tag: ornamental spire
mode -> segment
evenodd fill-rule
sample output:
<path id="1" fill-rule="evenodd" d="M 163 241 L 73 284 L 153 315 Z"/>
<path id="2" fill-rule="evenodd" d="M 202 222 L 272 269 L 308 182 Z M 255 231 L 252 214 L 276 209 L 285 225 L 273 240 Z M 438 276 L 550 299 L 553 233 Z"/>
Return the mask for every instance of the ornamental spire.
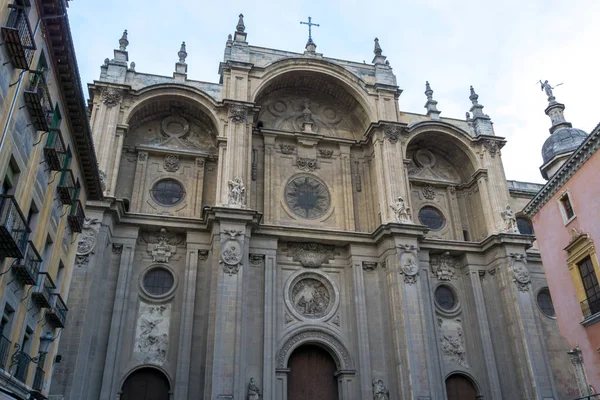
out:
<path id="1" fill-rule="evenodd" d="M 126 51 L 127 46 L 129 45 L 128 36 L 128 31 L 126 30 L 124 30 L 123 34 L 119 41 L 119 50 L 124 51 Z"/>
<path id="2" fill-rule="evenodd" d="M 182 42 L 180 49 L 178 53 L 179 61 L 176 63 L 174 77 L 178 81 L 185 81 L 187 76 L 187 68 L 186 59 L 187 55 L 185 42 Z"/>
<path id="3" fill-rule="evenodd" d="M 473 86 L 470 86 L 470 94 L 469 99 L 471 100 L 472 104 L 470 111 L 472 115 L 472 119 L 471 119 L 476 136 L 483 135 L 494 135 L 493 125 L 489 116 L 483 113 L 484 106 L 478 103 L 479 96 L 474 90 Z"/>
<path id="4" fill-rule="evenodd" d="M 433 91 L 428 81 L 426 81 L 425 88 L 425 94 L 427 98 L 427 101 L 424 107 L 427 109 L 427 115 L 432 119 L 436 120 L 440 118 L 441 111 L 437 110 L 437 101 L 433 100 Z"/>
<path id="5" fill-rule="evenodd" d="M 315 53 L 316 47 L 317 47 L 312 38 L 312 28 L 313 26 L 318 27 L 321 25 L 314 23 L 312 23 L 312 17 L 308 16 L 308 22 L 306 22 L 300 21 L 300 24 L 303 24 L 308 26 L 309 33 L 308 38 L 308 40 L 305 47 L 307 52 L 311 53 Z"/>
<path id="6" fill-rule="evenodd" d="M 234 42 L 246 42 L 247 34 L 245 31 L 244 16 L 244 15 L 240 13 L 238 22 L 236 26 L 236 30 L 234 33 Z"/>
<path id="7" fill-rule="evenodd" d="M 375 56 L 372 62 L 373 64 L 378 65 L 386 65 L 386 59 L 387 57 L 382 55 L 382 49 L 379 43 L 379 39 L 376 37 L 374 40 L 374 52 Z"/>
<path id="8" fill-rule="evenodd" d="M 244 15 L 240 13 L 239 15 L 239 19 L 236 28 L 236 32 L 240 32 L 241 33 L 245 32 L 245 26 L 243 18 L 244 18 Z"/>
<path id="9" fill-rule="evenodd" d="M 178 53 L 179 61 L 179 63 L 185 63 L 187 55 L 188 55 L 186 51 L 186 45 L 184 40 L 181 45 L 180 49 Z"/>

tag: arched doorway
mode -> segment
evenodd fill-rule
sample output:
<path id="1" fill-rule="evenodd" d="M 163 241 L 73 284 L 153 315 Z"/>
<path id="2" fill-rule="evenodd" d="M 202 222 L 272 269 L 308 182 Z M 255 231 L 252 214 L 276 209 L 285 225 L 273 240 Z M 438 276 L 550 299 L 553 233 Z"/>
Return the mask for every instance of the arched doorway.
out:
<path id="1" fill-rule="evenodd" d="M 170 385 L 168 380 L 162 372 L 153 368 L 142 368 L 135 371 L 127 377 L 122 388 L 121 400 L 169 400 Z"/>
<path id="2" fill-rule="evenodd" d="M 288 400 L 338 400 L 338 387 L 337 380 L 334 375 L 337 369 L 335 362 L 327 351 L 318 346 L 312 345 L 303 345 L 296 349 L 289 358 L 288 364 L 289 372 L 287 384 L 288 388 Z"/>
<path id="3" fill-rule="evenodd" d="M 455 374 L 450 376 L 446 379 L 446 388 L 447 396 L 448 400 L 477 400 L 477 390 L 471 380 L 464 376 L 459 374 Z"/>

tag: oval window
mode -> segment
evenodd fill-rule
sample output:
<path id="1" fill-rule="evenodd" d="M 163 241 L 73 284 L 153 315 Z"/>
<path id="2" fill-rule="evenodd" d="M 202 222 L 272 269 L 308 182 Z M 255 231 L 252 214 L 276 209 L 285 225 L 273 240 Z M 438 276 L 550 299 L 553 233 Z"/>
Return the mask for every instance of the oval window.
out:
<path id="1" fill-rule="evenodd" d="M 426 226 L 433 231 L 437 231 L 441 229 L 445 226 L 446 221 L 442 213 L 437 208 L 430 206 L 425 206 L 419 210 L 418 218 L 421 223 Z"/>
<path id="2" fill-rule="evenodd" d="M 556 315 L 551 296 L 549 290 L 545 288 L 540 290 L 537 296 L 538 305 L 543 314 L 549 317 L 554 318 Z"/>
<path id="3" fill-rule="evenodd" d="M 450 287 L 443 285 L 436 287 L 435 294 L 435 300 L 439 307 L 446 311 L 453 310 L 457 304 L 457 300 L 454 291 Z"/>
<path id="4" fill-rule="evenodd" d="M 174 283 L 174 278 L 171 272 L 164 268 L 153 268 L 146 273 L 143 280 L 144 289 L 150 294 L 156 296 L 160 296 L 164 295 L 170 291 L 173 287 Z"/>
<path id="5" fill-rule="evenodd" d="M 151 191 L 152 198 L 159 204 L 165 206 L 173 206 L 181 202 L 185 195 L 185 191 L 182 185 L 177 181 L 173 179 L 165 179 L 160 181 L 155 184 Z"/>

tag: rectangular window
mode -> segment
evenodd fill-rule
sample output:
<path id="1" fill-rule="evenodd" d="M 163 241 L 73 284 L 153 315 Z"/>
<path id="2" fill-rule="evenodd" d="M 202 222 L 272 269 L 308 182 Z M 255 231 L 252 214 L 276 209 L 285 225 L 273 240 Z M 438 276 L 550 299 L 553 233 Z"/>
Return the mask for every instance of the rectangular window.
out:
<path id="1" fill-rule="evenodd" d="M 0 325 L 0 335 L 4 336 L 5 338 L 9 338 L 10 336 L 11 327 L 14 314 L 14 309 L 7 304 L 6 303 L 4 311 L 1 318 Z"/>
<path id="2" fill-rule="evenodd" d="M 62 118 L 59 107 L 57 103 L 54 109 L 54 113 L 53 113 L 51 125 L 51 129 L 60 129 L 61 122 Z"/>
<path id="3" fill-rule="evenodd" d="M 589 307 L 589 315 L 592 315 L 600 311 L 600 288 L 591 258 L 588 256 L 577 264 L 583 285 L 585 293 L 588 309 Z"/>
<path id="4" fill-rule="evenodd" d="M 27 219 L 27 223 L 32 232 L 34 232 L 35 228 L 36 228 L 39 214 L 39 211 L 34 202 L 32 201 L 29 211 Z"/>
<path id="5" fill-rule="evenodd" d="M 562 198 L 561 196 L 560 202 L 562 206 L 567 220 L 569 220 L 575 216 L 574 212 L 571 204 L 569 195 L 565 194 Z"/>
<path id="6" fill-rule="evenodd" d="M 13 195 L 15 191 L 20 173 L 20 172 L 16 165 L 16 163 L 12 157 L 9 164 L 4 178 L 2 184 L 0 188 L 0 194 L 6 194 Z"/>
<path id="7" fill-rule="evenodd" d="M 42 259 L 42 266 L 41 271 L 48 272 L 50 267 L 51 258 L 52 256 L 53 242 L 50 236 L 48 236 L 45 244 L 44 249 L 41 255 Z"/>

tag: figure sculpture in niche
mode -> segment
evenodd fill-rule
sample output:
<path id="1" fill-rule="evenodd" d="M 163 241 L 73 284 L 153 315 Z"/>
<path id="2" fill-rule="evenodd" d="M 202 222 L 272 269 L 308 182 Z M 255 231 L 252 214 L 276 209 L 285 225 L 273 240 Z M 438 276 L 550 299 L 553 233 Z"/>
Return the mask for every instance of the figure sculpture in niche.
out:
<path id="1" fill-rule="evenodd" d="M 389 392 L 385 386 L 382 380 L 376 380 L 374 379 L 372 383 L 373 391 L 373 400 L 389 400 Z"/>
<path id="2" fill-rule="evenodd" d="M 395 213 L 398 221 L 404 223 L 412 223 L 412 217 L 410 213 L 410 207 L 407 207 L 405 202 L 402 197 L 398 197 L 398 199 L 395 204 L 391 205 L 390 206 Z"/>
<path id="3" fill-rule="evenodd" d="M 244 207 L 245 201 L 245 187 L 241 178 L 237 177 L 232 180 L 228 181 L 229 191 L 228 205 L 235 207 Z"/>
<path id="4" fill-rule="evenodd" d="M 501 214 L 501 215 L 504 221 L 504 231 L 506 232 L 515 233 L 519 233 L 518 229 L 516 219 L 513 212 L 508 204 L 506 208 Z"/>
<path id="5" fill-rule="evenodd" d="M 260 391 L 258 386 L 256 383 L 255 378 L 251 377 L 248 386 L 248 397 L 247 395 L 248 400 L 259 400 L 260 398 Z"/>

